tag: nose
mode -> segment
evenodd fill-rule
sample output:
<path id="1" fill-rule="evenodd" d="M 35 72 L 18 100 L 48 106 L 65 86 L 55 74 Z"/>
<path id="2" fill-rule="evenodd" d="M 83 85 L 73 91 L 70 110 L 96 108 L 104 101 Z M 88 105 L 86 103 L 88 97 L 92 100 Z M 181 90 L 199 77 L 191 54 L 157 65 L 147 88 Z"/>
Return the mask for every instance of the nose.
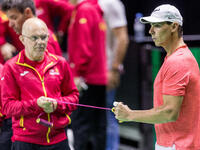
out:
<path id="1" fill-rule="evenodd" d="M 154 32 L 154 29 L 152 25 L 151 26 L 149 30 L 149 34 L 151 34 L 151 36 Z"/>
<path id="2" fill-rule="evenodd" d="M 46 42 L 40 38 L 38 38 L 36 42 L 36 44 L 40 47 L 44 47 L 46 44 Z"/>
<path id="3" fill-rule="evenodd" d="M 14 21 L 9 20 L 9 27 L 14 28 L 15 25 Z"/>

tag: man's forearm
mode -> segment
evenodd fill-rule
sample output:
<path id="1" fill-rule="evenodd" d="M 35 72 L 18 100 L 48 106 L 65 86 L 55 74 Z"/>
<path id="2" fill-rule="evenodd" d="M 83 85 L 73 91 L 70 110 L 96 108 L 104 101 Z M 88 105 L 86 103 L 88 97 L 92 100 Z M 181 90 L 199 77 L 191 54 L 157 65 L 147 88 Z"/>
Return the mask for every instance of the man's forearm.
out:
<path id="1" fill-rule="evenodd" d="M 125 26 L 123 27 L 121 27 L 113 29 L 113 32 L 116 38 L 116 43 L 115 48 L 117 48 L 113 51 L 115 51 L 115 55 L 112 63 L 112 69 L 119 69 L 119 67 L 123 62 L 127 49 L 127 48 L 129 41 L 127 31 L 127 27 Z"/>

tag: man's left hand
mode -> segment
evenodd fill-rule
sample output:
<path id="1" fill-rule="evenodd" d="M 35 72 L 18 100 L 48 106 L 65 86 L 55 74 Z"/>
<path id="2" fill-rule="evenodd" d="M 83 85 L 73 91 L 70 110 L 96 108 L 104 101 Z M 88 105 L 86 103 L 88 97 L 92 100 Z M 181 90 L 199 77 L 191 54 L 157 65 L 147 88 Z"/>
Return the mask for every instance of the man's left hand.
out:
<path id="1" fill-rule="evenodd" d="M 112 71 L 112 70 L 108 72 L 108 82 L 107 89 L 109 90 L 114 89 L 118 87 L 120 83 L 120 73 L 117 71 Z"/>

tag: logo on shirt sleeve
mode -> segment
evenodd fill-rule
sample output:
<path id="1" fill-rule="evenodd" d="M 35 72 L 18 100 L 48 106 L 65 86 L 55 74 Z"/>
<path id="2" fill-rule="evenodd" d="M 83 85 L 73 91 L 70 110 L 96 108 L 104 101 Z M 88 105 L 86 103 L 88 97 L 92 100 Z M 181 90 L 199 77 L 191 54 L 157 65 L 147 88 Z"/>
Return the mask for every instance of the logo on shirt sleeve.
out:
<path id="1" fill-rule="evenodd" d="M 0 17 L 2 20 L 2 22 L 4 22 L 8 21 L 8 19 L 6 15 L 6 14 L 1 11 L 0 12 Z"/>
<path id="2" fill-rule="evenodd" d="M 99 25 L 99 29 L 103 31 L 106 31 L 106 24 L 104 22 L 100 22 Z"/>
<path id="3" fill-rule="evenodd" d="M 55 34 L 52 34 L 52 36 L 55 42 L 56 40 L 57 42 L 57 38 Z"/>
<path id="4" fill-rule="evenodd" d="M 87 23 L 87 19 L 85 18 L 80 18 L 79 21 L 80 24 L 86 24 Z"/>

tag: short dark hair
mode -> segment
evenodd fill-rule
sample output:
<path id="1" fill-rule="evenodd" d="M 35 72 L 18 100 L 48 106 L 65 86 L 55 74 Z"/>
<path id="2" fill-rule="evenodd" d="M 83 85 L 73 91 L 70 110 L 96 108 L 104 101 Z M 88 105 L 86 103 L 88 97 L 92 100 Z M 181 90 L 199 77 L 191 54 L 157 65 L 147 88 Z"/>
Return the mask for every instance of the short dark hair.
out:
<path id="1" fill-rule="evenodd" d="M 24 10 L 29 7 L 32 11 L 33 14 L 36 15 L 36 11 L 35 4 L 33 0 L 4 0 L 2 4 L 2 10 L 5 12 L 9 10 L 14 8 L 18 10 L 19 12 L 24 13 Z"/>
<path id="2" fill-rule="evenodd" d="M 183 36 L 183 28 L 180 24 L 178 27 L 178 36 L 179 38 Z M 169 25 L 173 23 L 168 21 L 166 23 Z"/>

